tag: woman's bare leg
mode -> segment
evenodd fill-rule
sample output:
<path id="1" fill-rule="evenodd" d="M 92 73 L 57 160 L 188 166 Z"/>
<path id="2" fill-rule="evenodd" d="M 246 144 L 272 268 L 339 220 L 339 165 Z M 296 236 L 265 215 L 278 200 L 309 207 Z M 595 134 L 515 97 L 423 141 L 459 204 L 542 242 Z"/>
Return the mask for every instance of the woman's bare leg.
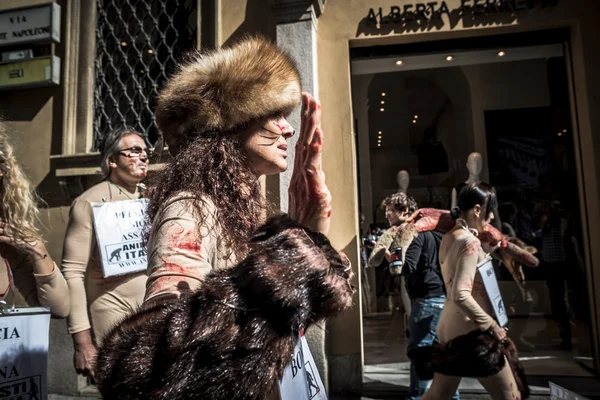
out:
<path id="1" fill-rule="evenodd" d="M 461 381 L 462 377 L 444 375 L 444 374 L 435 373 L 431 386 L 421 398 L 421 400 L 450 400 L 454 395 Z"/>
<path id="2" fill-rule="evenodd" d="M 519 391 L 511 369 L 507 360 L 504 367 L 498 374 L 484 378 L 478 378 L 479 381 L 486 390 L 493 400 L 521 400 L 521 395 Z"/>

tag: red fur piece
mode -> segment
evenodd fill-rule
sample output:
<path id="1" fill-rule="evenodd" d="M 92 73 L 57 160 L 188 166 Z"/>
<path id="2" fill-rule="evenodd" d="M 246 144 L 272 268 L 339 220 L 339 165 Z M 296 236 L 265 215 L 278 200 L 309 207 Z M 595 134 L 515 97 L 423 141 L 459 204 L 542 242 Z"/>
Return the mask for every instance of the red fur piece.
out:
<path id="1" fill-rule="evenodd" d="M 505 248 L 500 248 L 500 252 L 507 252 L 508 256 L 516 261 L 521 264 L 531 268 L 539 267 L 539 259 L 531 253 L 524 249 L 514 244 L 509 242 Z"/>
<path id="2" fill-rule="evenodd" d="M 529 267 L 537 267 L 540 261 L 530 252 L 516 244 L 509 241 L 502 233 L 489 224 L 484 231 L 480 232 L 478 237 L 481 242 L 489 244 L 494 247 L 498 246 L 503 251 L 508 258 L 514 259 L 517 263 L 525 265 Z M 430 208 L 424 208 L 416 211 L 411 217 L 411 221 L 417 228 L 419 232 L 433 230 L 437 230 L 445 233 L 451 230 L 455 225 L 455 220 L 450 216 L 450 211 Z"/>
<path id="3" fill-rule="evenodd" d="M 483 242 L 488 243 L 493 246 L 499 246 L 505 249 L 508 245 L 508 241 L 504 235 L 494 227 L 490 225 L 486 226 L 484 231 L 480 232 L 478 238 Z"/>
<path id="4" fill-rule="evenodd" d="M 525 242 L 516 237 L 510 237 L 508 240 L 509 242 L 514 244 L 522 248 L 524 248 L 527 246 Z"/>
<path id="5" fill-rule="evenodd" d="M 450 211 L 430 208 L 424 208 L 418 210 L 412 215 L 411 219 L 420 232 L 435 230 L 437 230 L 444 233 L 449 231 L 454 227 L 455 223 L 449 212 Z"/>

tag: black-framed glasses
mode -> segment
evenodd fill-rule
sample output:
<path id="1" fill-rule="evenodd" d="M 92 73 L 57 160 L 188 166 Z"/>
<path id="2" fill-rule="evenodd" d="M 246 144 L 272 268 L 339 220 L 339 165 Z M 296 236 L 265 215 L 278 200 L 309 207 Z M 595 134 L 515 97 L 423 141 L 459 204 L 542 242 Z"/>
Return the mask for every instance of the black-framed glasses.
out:
<path id="1" fill-rule="evenodd" d="M 139 146 L 133 146 L 129 148 L 119 149 L 121 150 L 117 153 L 120 155 L 130 158 L 138 158 L 142 156 L 142 153 L 146 153 L 147 158 L 150 158 L 152 155 L 152 150 L 148 148 L 143 148 Z M 129 153 L 122 153 L 125 151 L 129 151 Z"/>

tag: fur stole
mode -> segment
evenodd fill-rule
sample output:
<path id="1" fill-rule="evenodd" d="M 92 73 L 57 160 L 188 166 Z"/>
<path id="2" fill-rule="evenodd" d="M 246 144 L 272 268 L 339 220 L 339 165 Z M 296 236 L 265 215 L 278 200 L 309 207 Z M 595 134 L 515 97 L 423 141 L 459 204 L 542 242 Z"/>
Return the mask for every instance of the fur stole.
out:
<path id="1" fill-rule="evenodd" d="M 407 250 L 410 246 L 413 240 L 418 236 L 419 232 L 415 225 L 408 223 L 403 223 L 400 227 L 396 233 L 392 243 L 392 247 L 396 248 L 400 247 L 402 250 L 402 266 L 405 262 L 405 257 Z M 392 275 L 400 275 L 401 273 L 402 267 L 395 267 L 390 266 L 390 271 Z"/>
<path id="2" fill-rule="evenodd" d="M 286 216 L 272 216 L 253 236 L 247 257 L 232 268 L 215 270 L 205 276 L 203 283 L 196 291 L 181 295 L 178 299 L 151 302 L 123 320 L 108 334 L 99 350 L 95 375 L 99 390 L 105 399 L 156 399 L 265 400 L 277 395 L 277 381 L 282 378 L 285 366 L 289 363 L 301 329 L 308 329 L 315 323 L 337 315 L 351 306 L 354 292 L 351 282 L 353 276 L 348 258 L 333 248 L 325 235 L 307 229 Z"/>
<path id="3" fill-rule="evenodd" d="M 523 367 L 519 362 L 517 350 L 513 341 L 508 337 L 505 343 L 501 343 L 488 332 L 476 330 L 457 337 L 445 344 L 436 343 L 432 346 L 414 348 L 408 352 L 408 356 L 415 366 L 419 379 L 426 380 L 432 379 L 434 372 L 452 376 L 471 377 L 486 377 L 494 375 L 501 371 L 507 359 L 522 397 L 522 399 L 526 399 L 530 393 Z"/>

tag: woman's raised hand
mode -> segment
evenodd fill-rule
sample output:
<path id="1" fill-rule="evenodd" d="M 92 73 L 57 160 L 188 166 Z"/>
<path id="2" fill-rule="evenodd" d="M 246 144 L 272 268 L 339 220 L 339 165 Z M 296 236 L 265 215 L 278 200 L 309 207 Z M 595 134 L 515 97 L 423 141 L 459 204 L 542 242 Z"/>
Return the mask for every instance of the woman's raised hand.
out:
<path id="1" fill-rule="evenodd" d="M 302 98 L 301 125 L 299 138 L 296 144 L 294 166 L 289 189 L 289 212 L 290 216 L 311 229 L 325 234 L 329 231 L 331 215 L 331 194 L 325 182 L 325 174 L 322 169 L 323 132 L 320 127 L 321 117 L 321 105 L 309 94 L 303 91 Z"/>
<path id="2" fill-rule="evenodd" d="M 32 237 L 21 238 L 17 235 L 16 228 L 3 221 L 0 221 L 0 244 L 8 245 L 24 255 L 34 260 L 41 258 L 47 257 L 47 252 L 43 242 L 36 238 Z"/>

